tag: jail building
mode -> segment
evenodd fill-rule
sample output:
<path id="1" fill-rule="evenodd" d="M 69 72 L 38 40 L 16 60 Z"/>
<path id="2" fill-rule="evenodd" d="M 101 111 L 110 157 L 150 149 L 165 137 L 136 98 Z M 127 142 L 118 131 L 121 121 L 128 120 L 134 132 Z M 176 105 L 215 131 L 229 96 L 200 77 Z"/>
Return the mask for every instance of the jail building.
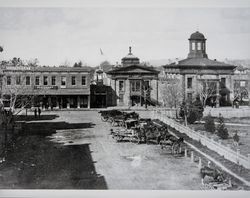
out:
<path id="1" fill-rule="evenodd" d="M 121 66 L 116 66 L 111 70 L 107 72 L 110 79 L 110 85 L 114 91 L 115 94 L 112 100 L 115 105 L 120 106 L 139 106 L 150 105 L 154 106 L 158 104 L 158 77 L 159 71 L 154 68 L 150 66 L 146 66 L 140 63 L 140 59 L 132 54 L 132 50 L 129 46 L 129 52 L 126 56 L 122 58 L 121 62 Z"/>
<path id="2" fill-rule="evenodd" d="M 2 90 L 2 94 L 4 98 L 8 101 L 14 95 L 21 97 L 22 96 L 31 96 L 31 106 L 39 106 L 45 109 L 51 109 L 55 108 L 59 109 L 68 108 L 90 108 L 90 69 L 83 67 L 41 67 L 15 66 L 7 66 L 3 69 Z"/>

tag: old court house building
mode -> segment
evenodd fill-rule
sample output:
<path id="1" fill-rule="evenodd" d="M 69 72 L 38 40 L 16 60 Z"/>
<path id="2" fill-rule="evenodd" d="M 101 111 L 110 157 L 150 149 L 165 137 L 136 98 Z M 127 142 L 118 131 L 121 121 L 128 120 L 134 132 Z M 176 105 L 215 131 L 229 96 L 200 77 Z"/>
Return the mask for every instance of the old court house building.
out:
<path id="1" fill-rule="evenodd" d="M 221 104 L 230 104 L 234 98 L 233 87 L 233 73 L 236 66 L 217 61 L 216 59 L 212 60 L 208 58 L 206 51 L 206 40 L 205 36 L 201 33 L 197 31 L 190 36 L 189 41 L 189 53 L 187 58 L 164 66 L 163 65 L 166 76 L 174 76 L 180 80 L 184 99 L 193 100 L 201 91 L 206 92 L 209 86 L 214 88 L 213 94 L 208 98 L 207 103 L 215 102 L 217 107 Z M 202 91 L 200 89 L 202 85 Z"/>
<path id="2" fill-rule="evenodd" d="M 44 67 L 10 66 L 6 66 L 3 70 L 3 75 L 2 94 L 6 99 L 10 98 L 10 94 L 16 94 L 22 96 L 32 96 L 32 102 L 31 106 L 39 106 L 45 109 L 50 109 L 55 108 L 59 109 L 66 108 L 90 108 L 90 70 L 84 67 Z"/>

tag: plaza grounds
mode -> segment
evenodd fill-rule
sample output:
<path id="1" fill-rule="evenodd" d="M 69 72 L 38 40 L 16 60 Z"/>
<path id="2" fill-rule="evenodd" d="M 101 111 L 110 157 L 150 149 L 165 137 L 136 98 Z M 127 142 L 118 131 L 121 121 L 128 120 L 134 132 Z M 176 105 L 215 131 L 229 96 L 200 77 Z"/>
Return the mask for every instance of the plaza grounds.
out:
<path id="1" fill-rule="evenodd" d="M 119 189 L 176 190 L 201 190 L 201 178 L 197 164 L 182 156 L 177 156 L 171 155 L 167 150 L 161 150 L 160 146 L 152 144 L 138 144 L 131 142 L 122 142 L 118 143 L 109 135 L 110 131 L 110 126 L 107 122 L 102 122 L 100 116 L 97 111 L 57 111 L 55 112 L 43 112 L 41 118 L 36 120 L 31 119 L 33 115 L 27 115 L 29 120 L 26 124 L 24 133 L 16 139 L 15 143 L 9 148 L 4 162 L 0 163 L 0 187 L 3 189 Z"/>

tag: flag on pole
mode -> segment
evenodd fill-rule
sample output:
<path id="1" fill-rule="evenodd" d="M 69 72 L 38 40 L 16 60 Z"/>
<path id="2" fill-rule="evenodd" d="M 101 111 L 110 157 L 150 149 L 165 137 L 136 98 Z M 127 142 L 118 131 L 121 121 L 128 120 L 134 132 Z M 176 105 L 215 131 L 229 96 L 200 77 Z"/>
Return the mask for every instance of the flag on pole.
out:
<path id="1" fill-rule="evenodd" d="M 100 47 L 100 51 L 101 55 L 104 55 L 102 49 Z"/>

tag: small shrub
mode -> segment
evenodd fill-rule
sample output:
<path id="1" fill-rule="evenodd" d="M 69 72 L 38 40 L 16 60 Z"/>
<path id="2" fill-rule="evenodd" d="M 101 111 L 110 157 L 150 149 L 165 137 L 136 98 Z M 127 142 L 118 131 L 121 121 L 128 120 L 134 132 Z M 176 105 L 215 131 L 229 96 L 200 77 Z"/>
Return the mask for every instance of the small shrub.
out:
<path id="1" fill-rule="evenodd" d="M 208 116 L 205 117 L 204 120 L 205 118 L 205 122 L 204 126 L 206 131 L 213 133 L 215 132 L 215 124 L 214 119 L 209 112 Z"/>
<path id="2" fill-rule="evenodd" d="M 198 115 L 196 111 L 191 110 L 189 113 L 188 118 L 187 116 L 187 121 L 189 124 L 193 124 L 198 118 Z"/>
<path id="3" fill-rule="evenodd" d="M 204 109 L 201 102 L 200 102 L 199 98 L 195 98 L 197 99 L 193 102 L 186 102 L 184 101 L 181 106 L 179 114 L 184 120 L 186 115 L 187 121 L 189 124 L 193 124 L 196 121 L 201 119 L 202 118 Z"/>
<path id="4" fill-rule="evenodd" d="M 217 131 L 218 136 L 223 139 L 228 139 L 229 135 L 227 128 L 226 128 L 224 123 L 224 119 L 221 115 L 221 113 L 219 117 L 219 122 L 218 126 Z"/>

